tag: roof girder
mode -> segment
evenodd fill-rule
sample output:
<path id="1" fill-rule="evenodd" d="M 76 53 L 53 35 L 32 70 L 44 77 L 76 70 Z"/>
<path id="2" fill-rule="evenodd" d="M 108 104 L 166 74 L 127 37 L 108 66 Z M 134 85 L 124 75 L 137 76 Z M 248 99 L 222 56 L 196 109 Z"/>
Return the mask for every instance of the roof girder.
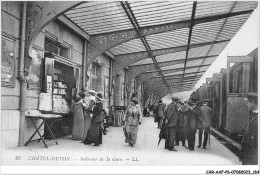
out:
<path id="1" fill-rule="evenodd" d="M 183 75 L 183 79 L 184 77 L 185 71 L 188 57 L 190 45 L 192 35 L 192 31 L 193 29 L 195 16 L 197 4 L 197 1 L 194 1 L 193 4 L 191 19 L 191 23 L 190 27 L 189 32 L 188 40 L 186 53 L 184 66 Z"/>

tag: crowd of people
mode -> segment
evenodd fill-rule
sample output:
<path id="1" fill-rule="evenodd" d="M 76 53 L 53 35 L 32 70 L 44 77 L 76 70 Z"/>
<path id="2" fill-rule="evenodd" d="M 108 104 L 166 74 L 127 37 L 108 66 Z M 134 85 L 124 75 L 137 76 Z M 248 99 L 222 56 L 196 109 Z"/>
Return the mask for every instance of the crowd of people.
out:
<path id="1" fill-rule="evenodd" d="M 158 122 L 158 128 L 161 129 L 159 137 L 165 139 L 165 149 L 168 149 L 170 151 L 177 151 L 174 146 L 179 146 L 179 142 L 181 141 L 183 146 L 193 152 L 195 145 L 195 136 L 198 131 L 198 139 L 199 143 L 196 148 L 200 148 L 207 149 L 208 144 L 210 147 L 210 134 L 211 122 L 213 115 L 212 109 L 209 106 L 209 102 L 206 98 L 201 104 L 195 99 L 186 100 L 183 104 L 176 95 L 172 97 L 172 102 L 166 109 L 165 106 L 160 99 L 157 105 L 156 101 L 152 106 L 149 103 L 147 112 L 143 114 L 148 116 L 149 111 L 152 111 L 155 122 Z M 245 129 L 242 134 L 241 149 L 239 157 L 243 165 L 255 165 L 259 162 L 257 158 L 258 152 L 258 98 L 254 96 L 248 95 L 246 99 L 249 112 L 249 124 Z M 188 144 L 186 146 L 186 139 Z"/>
<path id="2" fill-rule="evenodd" d="M 106 122 L 106 118 L 107 114 L 106 110 L 103 108 L 103 96 L 102 92 L 95 92 L 93 89 L 88 91 L 82 91 L 78 93 L 75 90 L 73 97 L 73 103 L 71 109 L 73 117 L 72 140 L 81 141 L 86 145 L 95 144 L 92 146 L 98 146 L 102 145 L 102 135 L 106 135 L 107 130 L 108 126 Z M 125 140 L 132 148 L 136 143 L 137 137 L 138 127 L 141 123 L 142 117 L 142 111 L 137 99 L 134 93 L 131 98 L 131 105 L 126 108 L 125 113 L 123 120 L 123 128 L 125 136 Z M 111 112 L 113 115 L 113 106 L 111 106 L 112 111 Z"/>
<path id="3" fill-rule="evenodd" d="M 191 151 L 195 150 L 194 149 L 195 141 L 195 135 L 198 129 L 199 141 L 199 145 L 196 147 L 206 149 L 208 143 L 208 139 L 210 131 L 211 122 L 212 114 L 212 109 L 208 105 L 208 101 L 204 100 L 202 107 L 198 105 L 196 99 L 185 100 L 183 104 L 176 95 L 172 97 L 172 103 L 168 105 L 166 110 L 165 106 L 160 99 L 157 105 L 156 102 L 151 106 L 151 110 L 153 111 L 154 121 L 158 123 L 158 128 L 161 129 L 160 138 L 166 138 L 165 145 L 165 149 L 172 151 L 177 151 L 174 146 L 179 146 L 180 141 L 183 146 Z M 203 135 L 205 137 L 202 144 L 202 139 Z M 185 144 L 187 139 L 188 144 L 189 145 Z"/>
<path id="4" fill-rule="evenodd" d="M 193 151 L 195 147 L 195 136 L 198 131 L 198 143 L 197 148 L 207 149 L 207 146 L 210 146 L 210 132 L 211 122 L 213 114 L 212 110 L 209 106 L 209 101 L 205 99 L 201 104 L 195 99 L 186 100 L 183 104 L 175 94 L 172 98 L 172 102 L 167 107 L 159 99 L 158 104 L 155 102 L 142 110 L 134 93 L 131 98 L 131 104 L 126 108 L 123 120 L 123 129 L 125 137 L 125 142 L 129 144 L 130 148 L 135 146 L 137 140 L 138 128 L 142 121 L 142 114 L 146 117 L 154 116 L 154 122 L 158 123 L 158 128 L 161 129 L 159 137 L 160 139 L 165 139 L 165 149 L 172 151 L 177 151 L 175 146 L 179 146 L 179 142 L 187 149 Z M 106 135 L 107 127 L 105 117 L 107 114 L 103 106 L 103 93 L 91 90 L 87 91 L 83 91 L 79 93 L 75 92 L 73 98 L 74 102 L 72 106 L 73 117 L 74 121 L 73 120 L 72 140 L 79 140 L 86 145 L 94 144 L 94 146 L 99 146 L 102 142 L 102 135 Z M 248 96 L 246 99 L 250 113 L 249 126 L 244 130 L 241 146 L 241 154 L 240 158 L 243 164 L 256 164 L 258 151 L 257 147 L 258 143 L 258 125 L 257 121 L 258 117 L 258 98 Z"/>

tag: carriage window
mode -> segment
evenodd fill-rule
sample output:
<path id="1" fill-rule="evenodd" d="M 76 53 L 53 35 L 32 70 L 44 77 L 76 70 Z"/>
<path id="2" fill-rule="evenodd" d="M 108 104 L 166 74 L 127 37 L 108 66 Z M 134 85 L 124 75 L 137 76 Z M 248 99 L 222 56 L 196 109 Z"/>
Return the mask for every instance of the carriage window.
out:
<path id="1" fill-rule="evenodd" d="M 242 81 L 243 69 L 242 65 L 238 67 L 234 72 L 234 80 L 233 89 L 233 93 L 241 93 L 242 91 Z"/>
<path id="2" fill-rule="evenodd" d="M 217 83 L 215 85 L 215 96 L 216 98 L 220 98 L 220 91 L 219 93 L 220 89 L 220 85 L 221 84 Z"/>

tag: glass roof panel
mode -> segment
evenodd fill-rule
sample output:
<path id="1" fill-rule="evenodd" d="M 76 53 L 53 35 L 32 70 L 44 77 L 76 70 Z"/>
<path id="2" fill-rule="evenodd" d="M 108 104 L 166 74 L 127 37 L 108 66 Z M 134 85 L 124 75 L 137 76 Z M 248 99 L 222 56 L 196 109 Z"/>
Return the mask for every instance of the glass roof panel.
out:
<path id="1" fill-rule="evenodd" d="M 194 74 L 186 74 L 185 73 L 184 78 L 189 78 L 197 76 L 196 75 L 196 73 L 192 73 Z"/>
<path id="2" fill-rule="evenodd" d="M 121 30 L 125 29 L 129 29 L 133 28 L 133 27 L 123 11 L 122 12 L 122 8 L 118 3 L 120 2 L 100 2 L 96 1 L 96 2 L 85 3 L 65 13 L 65 15 L 73 21 L 80 27 L 84 30 L 91 35 L 95 34 L 104 33 L 108 32 Z"/>
<path id="3" fill-rule="evenodd" d="M 210 16 L 219 14 L 228 13 L 229 13 L 231 9 L 235 3 L 234 1 L 198 1 L 196 9 L 195 19 L 196 18 Z"/>
<path id="4" fill-rule="evenodd" d="M 154 63 L 152 59 L 151 58 L 148 58 L 141 60 L 130 65 L 131 66 L 141 65 L 146 64 L 153 64 Z"/>
<path id="5" fill-rule="evenodd" d="M 186 20 L 191 18 L 192 6 L 192 1 L 180 2 L 182 1 L 176 2 L 167 1 L 163 2 L 152 2 L 154 3 L 148 2 L 129 2 L 130 5 L 141 28 L 142 27 L 158 24 L 173 22 L 179 21 Z"/>
<path id="6" fill-rule="evenodd" d="M 186 51 L 181 51 L 183 52 L 179 52 L 162 55 L 158 56 L 156 56 L 157 63 L 158 62 L 172 61 L 174 60 L 185 59 L 185 57 Z"/>
<path id="7" fill-rule="evenodd" d="M 180 46 L 187 45 L 188 41 L 189 29 L 187 28 L 182 28 L 184 29 L 180 29 L 167 32 L 159 34 L 151 35 L 150 35 L 146 37 L 148 42 L 152 50 L 166 48 L 175 47 Z"/>
<path id="8" fill-rule="evenodd" d="M 65 14 L 71 16 L 71 17 L 80 16 L 79 14 L 82 14 L 87 12 L 87 14 L 94 14 L 100 11 L 107 11 L 107 9 L 111 7 L 112 8 L 114 7 L 114 3 L 112 2 L 103 2 L 101 1 L 97 2 L 99 1 L 93 2 L 87 1 L 87 2 L 80 5 L 66 12 Z"/>
<path id="9" fill-rule="evenodd" d="M 210 67 L 208 66 L 204 66 L 200 67 L 199 71 L 205 71 Z"/>
<path id="10" fill-rule="evenodd" d="M 161 70 L 176 69 L 179 68 L 183 68 L 184 66 L 184 64 L 176 64 L 174 65 L 173 65 L 161 67 Z"/>
<path id="11" fill-rule="evenodd" d="M 258 2 L 256 1 L 236 1 L 236 3 L 232 11 L 232 12 L 236 12 L 241 11 L 249 10 L 257 8 L 258 4 Z"/>
<path id="12" fill-rule="evenodd" d="M 198 68 L 190 68 L 192 69 L 187 69 L 186 68 L 185 73 L 190 73 L 195 72 L 195 74 L 198 70 Z"/>
<path id="13" fill-rule="evenodd" d="M 207 56 L 207 54 L 209 50 L 211 47 L 211 45 L 206 45 L 208 46 L 205 46 L 197 48 L 193 48 L 189 49 L 188 56 L 188 58 L 192 58 L 197 57 Z"/>
<path id="14" fill-rule="evenodd" d="M 201 64 L 203 60 L 204 59 L 200 59 L 200 60 L 193 61 L 189 61 L 186 63 L 186 67 L 193 66 L 197 66 L 201 65 Z M 186 72 L 186 71 L 185 70 L 185 72 Z"/>
<path id="15" fill-rule="evenodd" d="M 198 24 L 193 27 L 191 40 L 191 44 L 195 44 L 207 42 L 211 42 L 215 41 L 216 38 L 224 23 L 225 19 L 221 19 L 213 22 L 209 22 L 200 24 Z"/>
<path id="16" fill-rule="evenodd" d="M 220 40 L 232 39 L 233 37 L 239 30 L 246 21 L 248 19 L 249 15 L 249 14 L 247 15 L 241 15 L 233 17 L 228 18 L 223 28 L 219 34 L 217 38 L 218 42 Z"/>
<path id="17" fill-rule="evenodd" d="M 212 64 L 217 57 L 209 57 L 211 58 L 206 58 L 203 63 L 203 65 L 205 65 Z"/>
<path id="18" fill-rule="evenodd" d="M 164 74 L 164 76 L 169 76 L 174 75 L 183 74 L 183 71 L 177 71 L 179 72 L 167 73 L 169 74 Z"/>
<path id="19" fill-rule="evenodd" d="M 199 72 L 198 71 L 197 76 L 201 76 L 204 75 L 205 72 Z"/>
<path id="20" fill-rule="evenodd" d="M 211 49 L 208 55 L 217 55 L 221 53 L 227 45 L 228 43 L 229 42 L 224 42 L 222 43 L 214 44 Z"/>
<path id="21" fill-rule="evenodd" d="M 143 44 L 141 40 L 139 39 L 133 39 L 135 40 L 131 40 L 127 42 L 121 44 L 110 49 L 111 52 L 115 55 L 131 53 L 135 52 L 146 51 L 146 49 Z"/>

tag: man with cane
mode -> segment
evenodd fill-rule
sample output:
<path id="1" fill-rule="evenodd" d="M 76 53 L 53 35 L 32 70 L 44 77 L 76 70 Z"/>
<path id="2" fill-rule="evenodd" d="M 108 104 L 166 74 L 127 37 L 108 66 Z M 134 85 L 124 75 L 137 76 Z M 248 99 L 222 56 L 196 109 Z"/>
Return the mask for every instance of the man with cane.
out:
<path id="1" fill-rule="evenodd" d="M 200 148 L 201 147 L 202 139 L 203 130 L 204 130 L 204 136 L 203 145 L 203 149 L 206 149 L 208 139 L 209 139 L 211 123 L 212 115 L 212 110 L 209 106 L 208 108 L 209 101 L 205 99 L 203 103 L 203 106 L 201 108 L 201 116 L 204 122 L 203 124 L 203 128 L 205 129 L 200 129 L 199 132 L 199 143 L 198 148 Z M 210 144 L 210 140 L 209 140 L 209 144 Z"/>

